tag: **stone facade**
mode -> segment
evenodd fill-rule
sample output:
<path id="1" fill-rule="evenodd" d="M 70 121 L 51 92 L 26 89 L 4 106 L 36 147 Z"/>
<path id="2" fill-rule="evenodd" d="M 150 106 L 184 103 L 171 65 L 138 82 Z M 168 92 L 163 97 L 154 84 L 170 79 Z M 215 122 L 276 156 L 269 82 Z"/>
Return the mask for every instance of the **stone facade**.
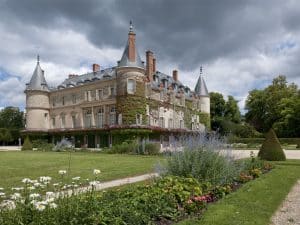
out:
<path id="1" fill-rule="evenodd" d="M 87 145 L 89 137 L 84 134 L 93 135 L 90 139 L 96 141 L 92 146 L 100 145 L 101 133 L 108 139 L 107 144 L 112 144 L 112 138 L 111 131 L 136 129 L 137 134 L 139 130 L 163 134 L 179 134 L 183 132 L 202 131 L 209 128 L 210 100 L 205 83 L 201 74 L 194 92 L 179 81 L 178 71 L 174 69 L 172 77 L 156 70 L 156 59 L 151 51 L 146 52 L 146 67 L 141 60 L 135 45 L 135 35 L 131 27 L 128 36 L 128 41 L 121 59 L 116 67 L 101 70 L 99 65 L 93 64 L 93 71 L 87 74 L 79 75 L 72 75 L 56 88 L 49 88 L 45 80 L 44 71 L 40 68 L 39 59 L 31 81 L 27 84 L 26 93 L 26 133 L 46 133 L 51 136 L 73 136 L 84 135 L 82 142 Z"/>

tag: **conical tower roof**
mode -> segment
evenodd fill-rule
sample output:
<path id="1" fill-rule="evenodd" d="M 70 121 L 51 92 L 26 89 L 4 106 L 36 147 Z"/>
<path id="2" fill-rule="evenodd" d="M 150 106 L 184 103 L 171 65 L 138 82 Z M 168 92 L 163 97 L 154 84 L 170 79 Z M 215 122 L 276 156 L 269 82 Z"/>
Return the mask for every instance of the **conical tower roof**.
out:
<path id="1" fill-rule="evenodd" d="M 37 60 L 37 64 L 34 71 L 30 81 L 27 85 L 26 90 L 36 90 L 49 91 L 49 89 L 46 80 L 44 76 L 44 73 L 40 66 L 39 57 L 38 55 Z"/>
<path id="2" fill-rule="evenodd" d="M 118 62 L 118 66 L 121 67 L 137 67 L 144 68 L 144 64 L 141 59 L 136 47 L 135 42 L 135 34 L 133 30 L 133 26 L 131 20 L 130 23 L 130 27 L 128 35 L 128 40 L 122 56 L 120 61 Z M 133 51 L 133 57 L 130 56 L 130 51 Z"/>
<path id="3" fill-rule="evenodd" d="M 195 87 L 195 93 L 201 96 L 209 96 L 208 90 L 202 74 L 202 66 L 200 69 L 200 75 L 198 79 L 197 83 Z"/>

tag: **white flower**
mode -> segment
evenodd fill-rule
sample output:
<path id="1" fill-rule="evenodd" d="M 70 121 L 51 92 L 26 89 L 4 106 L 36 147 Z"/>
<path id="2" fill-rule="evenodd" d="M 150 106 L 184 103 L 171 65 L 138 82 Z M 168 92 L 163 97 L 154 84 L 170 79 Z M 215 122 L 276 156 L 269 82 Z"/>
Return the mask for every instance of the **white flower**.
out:
<path id="1" fill-rule="evenodd" d="M 45 183 L 49 183 L 50 182 L 52 178 L 48 176 L 42 176 L 39 178 L 40 182 Z"/>
<path id="2" fill-rule="evenodd" d="M 31 180 L 32 183 L 35 184 L 33 183 L 38 183 L 38 180 Z"/>
<path id="3" fill-rule="evenodd" d="M 75 184 L 74 187 L 75 188 L 79 187 L 79 185 Z"/>
<path id="4" fill-rule="evenodd" d="M 94 175 L 97 175 L 101 173 L 101 171 L 97 169 L 94 169 L 93 172 Z"/>
<path id="5" fill-rule="evenodd" d="M 53 186 L 55 187 L 59 186 L 59 183 L 54 183 Z"/>
<path id="6" fill-rule="evenodd" d="M 44 202 L 36 202 L 34 205 L 37 210 L 39 211 L 43 211 L 46 207 L 43 203 Z"/>
<path id="7" fill-rule="evenodd" d="M 38 201 L 34 199 L 34 201 L 33 199 L 30 203 L 33 205 L 35 205 Z"/>
<path id="8" fill-rule="evenodd" d="M 54 202 L 55 199 L 53 197 L 51 198 L 46 199 L 47 204 L 50 203 Z"/>
<path id="9" fill-rule="evenodd" d="M 57 208 L 57 204 L 53 202 L 49 204 L 49 206 L 52 210 L 53 209 Z"/>
<path id="10" fill-rule="evenodd" d="M 0 186 L 0 191 L 3 191 L 5 189 L 1 187 Z"/>
<path id="11" fill-rule="evenodd" d="M 19 193 L 15 193 L 11 195 L 11 199 L 13 200 L 17 200 L 21 198 L 21 194 Z"/>
<path id="12" fill-rule="evenodd" d="M 14 187 L 12 188 L 11 189 L 11 190 L 16 191 L 20 191 L 24 189 L 23 187 Z"/>
<path id="13" fill-rule="evenodd" d="M 32 182 L 32 180 L 28 178 L 24 178 L 23 180 L 22 178 L 22 183 L 23 183 L 27 184 Z"/>
<path id="14" fill-rule="evenodd" d="M 33 193 L 29 195 L 30 200 L 31 199 L 35 199 L 40 197 L 40 194 L 36 193 Z"/>
<path id="15" fill-rule="evenodd" d="M 96 186 L 100 184 L 100 182 L 98 181 L 93 181 L 89 182 L 89 185 L 92 186 Z"/>
<path id="16" fill-rule="evenodd" d="M 0 208 L 2 208 L 6 209 L 11 210 L 16 208 L 15 202 L 10 200 L 5 200 L 0 204 Z"/>
<path id="17" fill-rule="evenodd" d="M 80 177 L 78 175 L 77 177 L 74 177 L 71 179 L 76 181 L 80 180 Z"/>
<path id="18" fill-rule="evenodd" d="M 36 187 L 40 187 L 42 185 L 38 182 L 35 182 L 33 185 Z"/>
<path id="19" fill-rule="evenodd" d="M 54 198 L 55 197 L 55 193 L 53 192 L 46 192 L 46 199 Z"/>
<path id="20" fill-rule="evenodd" d="M 0 192 L 0 197 L 5 197 L 5 193 L 4 192 Z"/>
<path id="21" fill-rule="evenodd" d="M 57 172 L 61 175 L 64 175 L 68 172 L 65 170 L 60 170 Z"/>
<path id="22" fill-rule="evenodd" d="M 31 191 L 36 189 L 35 188 L 34 186 L 33 186 L 27 188 Z"/>

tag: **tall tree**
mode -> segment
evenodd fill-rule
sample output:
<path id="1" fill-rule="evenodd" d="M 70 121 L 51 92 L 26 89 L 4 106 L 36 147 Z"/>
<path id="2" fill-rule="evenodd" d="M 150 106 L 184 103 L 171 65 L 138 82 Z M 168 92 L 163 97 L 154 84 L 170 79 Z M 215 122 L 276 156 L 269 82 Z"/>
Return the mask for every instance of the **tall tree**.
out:
<path id="1" fill-rule="evenodd" d="M 228 99 L 225 105 L 225 118 L 229 119 L 231 121 L 236 123 L 240 123 L 241 121 L 241 116 L 238 105 L 238 101 L 234 99 L 234 97 L 229 95 L 228 98 Z"/>
<path id="2" fill-rule="evenodd" d="M 299 110 L 300 105 L 299 100 L 300 96 L 299 91 L 297 85 L 293 84 L 294 83 L 288 85 L 285 76 L 277 76 L 273 81 L 271 85 L 262 90 L 256 90 L 250 91 L 246 101 L 246 110 L 249 110 L 246 114 L 246 120 L 254 126 L 259 131 L 265 132 L 274 127 L 277 133 L 283 134 L 282 133 L 281 129 L 292 130 L 293 132 L 288 132 L 282 136 L 298 136 L 297 131 L 299 131 L 300 124 L 299 123 Z"/>
<path id="3" fill-rule="evenodd" d="M 24 128 L 24 117 L 23 112 L 18 109 L 20 108 L 14 107 L 6 107 L 0 111 L 0 128 L 16 129 L 20 129 Z"/>
<path id="4" fill-rule="evenodd" d="M 208 95 L 210 95 L 210 108 L 211 118 L 213 119 L 217 117 L 223 117 L 225 112 L 225 102 L 224 98 L 222 94 L 217 92 L 212 92 Z"/>

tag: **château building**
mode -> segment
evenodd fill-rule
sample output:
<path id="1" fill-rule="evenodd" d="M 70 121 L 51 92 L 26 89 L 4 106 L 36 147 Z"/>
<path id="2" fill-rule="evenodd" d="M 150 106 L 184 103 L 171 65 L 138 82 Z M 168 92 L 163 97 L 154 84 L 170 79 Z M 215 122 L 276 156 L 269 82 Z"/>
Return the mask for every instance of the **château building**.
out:
<path id="1" fill-rule="evenodd" d="M 103 147 L 122 142 L 127 139 L 139 137 L 166 142 L 183 134 L 193 132 L 202 132 L 210 126 L 210 100 L 207 88 L 202 73 L 202 68 L 194 90 L 180 82 L 178 71 L 174 70 L 171 76 L 157 70 L 154 54 L 150 51 L 146 51 L 146 64 L 141 59 L 136 46 L 136 35 L 133 30 L 132 24 L 130 24 L 127 43 L 121 58 L 114 67 L 102 69 L 100 65 L 93 63 L 91 72 L 83 75 L 71 75 L 55 88 L 50 88 L 47 83 L 38 57 L 37 64 L 30 81 L 26 86 L 26 128 L 24 132 L 29 135 L 42 135 L 55 142 L 64 137 L 72 138 L 76 147 Z"/>

